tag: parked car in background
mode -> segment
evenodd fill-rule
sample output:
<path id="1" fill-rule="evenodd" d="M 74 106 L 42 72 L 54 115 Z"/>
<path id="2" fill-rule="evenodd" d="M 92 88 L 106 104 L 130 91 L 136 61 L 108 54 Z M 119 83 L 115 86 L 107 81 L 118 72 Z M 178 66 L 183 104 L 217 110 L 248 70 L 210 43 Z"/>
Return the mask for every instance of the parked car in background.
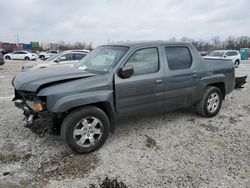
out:
<path id="1" fill-rule="evenodd" d="M 241 62 L 241 53 L 240 55 L 239 51 L 235 50 L 215 50 L 217 51 L 213 51 L 206 56 L 205 57 L 205 58 L 212 59 L 222 58 L 223 59 L 228 59 L 232 60 L 235 66 L 235 68 L 237 68 Z"/>
<path id="2" fill-rule="evenodd" d="M 5 63 L 4 59 L 2 54 L 0 52 L 0 65 L 4 65 Z"/>
<path id="3" fill-rule="evenodd" d="M 30 63 L 28 63 L 22 66 L 22 69 L 34 69 L 50 67 L 61 66 L 69 66 L 73 67 L 75 63 L 82 59 L 88 53 L 84 52 L 78 52 L 64 51 L 66 52 L 59 53 L 52 56 L 44 61 L 38 61 Z"/>
<path id="4" fill-rule="evenodd" d="M 4 55 L 8 53 L 12 53 L 11 52 L 4 49 L 0 49 L 0 54 Z"/>
<path id="5" fill-rule="evenodd" d="M 201 56 L 205 56 L 209 54 L 209 52 L 207 51 L 199 51 L 199 52 Z"/>
<path id="6" fill-rule="evenodd" d="M 39 54 L 39 58 L 43 60 L 47 59 L 52 56 L 60 52 L 57 50 L 49 50 L 51 51 L 47 51 L 41 52 Z"/>
<path id="7" fill-rule="evenodd" d="M 34 60 L 38 58 L 38 55 L 34 53 L 26 51 L 16 51 L 12 53 L 8 53 L 4 55 L 4 58 L 8 60 L 12 59 L 15 60 Z"/>
<path id="8" fill-rule="evenodd" d="M 90 51 L 91 50 L 82 49 L 84 50 L 78 49 L 71 49 L 73 50 L 69 50 L 67 51 L 74 52 L 82 52 L 89 53 Z"/>
<path id="9" fill-rule="evenodd" d="M 53 130 L 57 129 L 68 146 L 74 151 L 78 153 L 88 153 L 96 150 L 102 146 L 108 137 L 110 132 L 114 132 L 117 121 L 125 117 L 130 116 L 152 114 L 175 110 L 181 108 L 194 107 L 197 113 L 205 117 L 213 117 L 219 112 L 226 95 L 233 91 L 235 84 L 235 69 L 232 61 L 225 59 L 203 59 L 191 43 L 174 43 L 161 42 L 122 43 L 97 47 L 74 67 L 65 67 L 45 69 L 38 69 L 31 71 L 20 71 L 15 77 L 12 82 L 15 92 L 15 96 L 13 100 L 18 108 L 23 109 L 26 123 L 26 126 L 36 133 L 43 134 L 48 129 Z"/>

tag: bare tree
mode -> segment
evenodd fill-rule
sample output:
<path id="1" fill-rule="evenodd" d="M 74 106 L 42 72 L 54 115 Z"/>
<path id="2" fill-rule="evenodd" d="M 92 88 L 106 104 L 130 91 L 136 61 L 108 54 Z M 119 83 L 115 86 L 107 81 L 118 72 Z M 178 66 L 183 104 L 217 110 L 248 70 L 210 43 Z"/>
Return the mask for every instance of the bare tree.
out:
<path id="1" fill-rule="evenodd" d="M 183 37 L 178 41 L 190 42 L 200 51 L 209 51 L 223 49 L 232 49 L 239 50 L 242 48 L 250 48 L 250 37 L 246 36 L 236 37 L 230 36 L 228 37 L 224 40 L 220 40 L 220 37 L 218 36 L 213 36 L 210 41 L 202 40 L 195 40 L 187 37 Z"/>

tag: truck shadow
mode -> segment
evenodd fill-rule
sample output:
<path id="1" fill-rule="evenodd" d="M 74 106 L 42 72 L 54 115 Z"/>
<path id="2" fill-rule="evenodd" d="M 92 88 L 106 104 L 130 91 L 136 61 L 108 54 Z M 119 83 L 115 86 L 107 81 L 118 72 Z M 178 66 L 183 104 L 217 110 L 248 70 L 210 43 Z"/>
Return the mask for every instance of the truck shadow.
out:
<path id="1" fill-rule="evenodd" d="M 168 123 L 178 123 L 178 121 L 184 122 L 188 120 L 188 121 L 195 122 L 195 119 L 200 118 L 191 108 L 186 109 L 178 110 L 175 111 L 164 113 L 152 115 L 142 116 L 135 116 L 123 119 L 118 121 L 118 123 L 116 127 L 114 135 L 118 137 L 121 136 L 126 136 L 131 134 L 132 132 L 137 131 L 143 131 L 147 130 L 154 129 L 160 126 L 167 126 Z"/>

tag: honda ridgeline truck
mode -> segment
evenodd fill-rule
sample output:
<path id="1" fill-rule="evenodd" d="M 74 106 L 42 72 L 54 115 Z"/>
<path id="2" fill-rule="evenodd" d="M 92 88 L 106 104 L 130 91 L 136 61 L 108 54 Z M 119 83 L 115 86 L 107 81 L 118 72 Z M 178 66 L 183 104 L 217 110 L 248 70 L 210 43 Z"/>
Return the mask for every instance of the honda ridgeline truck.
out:
<path id="1" fill-rule="evenodd" d="M 26 126 L 35 132 L 41 134 L 48 130 L 58 130 L 65 142 L 74 152 L 81 153 L 88 153 L 96 150 L 102 146 L 108 137 L 110 132 L 113 133 L 118 120 L 128 116 L 132 116 L 150 114 L 161 113 L 181 108 L 193 107 L 198 114 L 205 117 L 212 117 L 216 115 L 221 108 L 222 102 L 226 95 L 233 91 L 235 83 L 234 63 L 230 60 L 222 59 L 211 59 L 207 60 L 202 58 L 192 44 L 188 43 L 174 43 L 155 41 L 157 42 L 145 42 L 113 44 L 100 46 L 95 49 L 85 57 L 74 67 L 62 67 L 48 68 L 19 72 L 12 81 L 15 91 L 14 104 L 24 111 Z"/>

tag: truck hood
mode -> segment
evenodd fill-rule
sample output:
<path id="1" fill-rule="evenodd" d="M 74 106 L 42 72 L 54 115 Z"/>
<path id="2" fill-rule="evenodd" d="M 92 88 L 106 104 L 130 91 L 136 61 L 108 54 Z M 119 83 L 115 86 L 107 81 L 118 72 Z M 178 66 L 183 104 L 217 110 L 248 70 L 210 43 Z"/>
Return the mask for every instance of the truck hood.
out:
<path id="1" fill-rule="evenodd" d="M 90 73 L 86 71 L 78 69 L 74 67 L 55 67 L 51 68 L 48 68 L 38 69 L 27 71 L 22 71 L 17 74 L 13 80 L 12 84 L 16 90 L 28 91 L 32 92 L 36 92 L 37 90 L 45 85 L 50 84 L 78 79 L 95 76 L 97 74 Z"/>

